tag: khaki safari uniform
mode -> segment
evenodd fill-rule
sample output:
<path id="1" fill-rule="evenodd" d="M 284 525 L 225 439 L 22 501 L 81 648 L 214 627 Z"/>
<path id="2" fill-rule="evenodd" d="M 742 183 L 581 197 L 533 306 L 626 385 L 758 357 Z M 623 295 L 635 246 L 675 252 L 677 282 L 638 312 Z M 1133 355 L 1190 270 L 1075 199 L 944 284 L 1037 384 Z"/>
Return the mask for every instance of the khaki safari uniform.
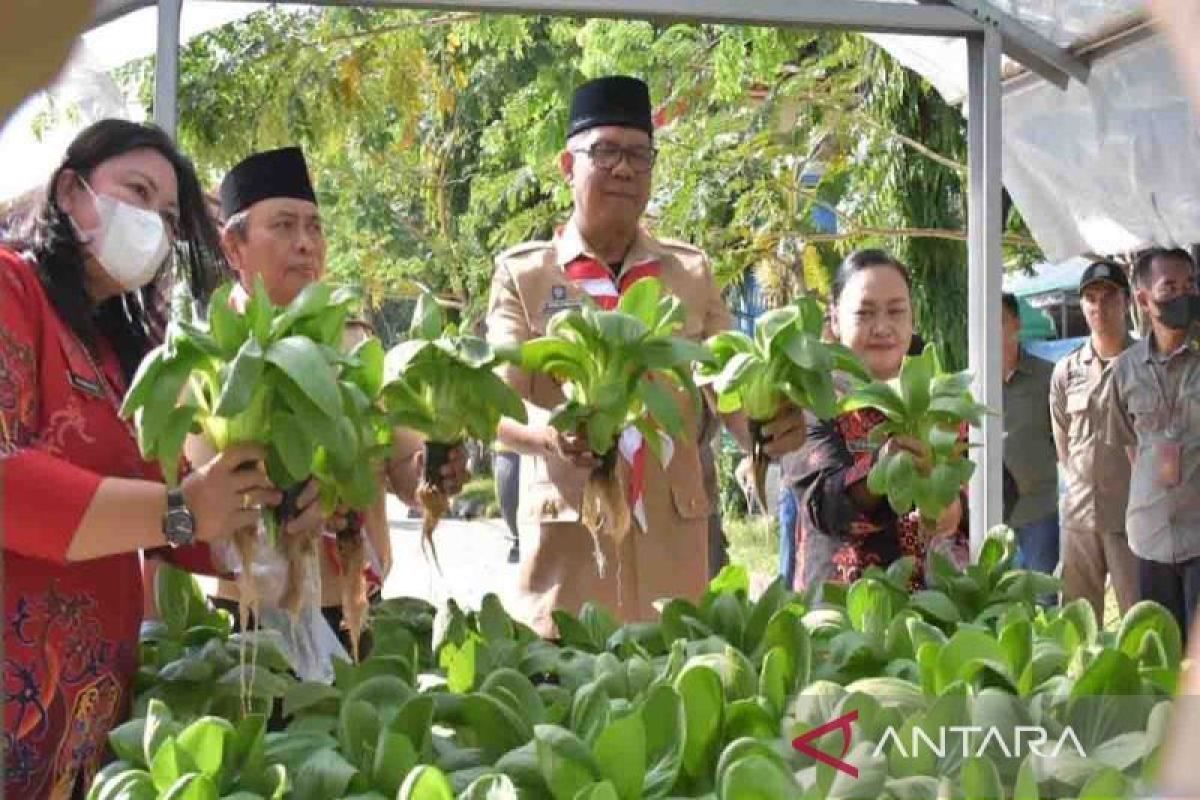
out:
<path id="1" fill-rule="evenodd" d="M 1051 379 L 1050 409 L 1058 461 L 1063 467 L 1066 488 L 1059 511 L 1064 540 L 1063 569 L 1064 603 L 1082 597 L 1092 605 L 1098 619 L 1103 619 L 1106 576 L 1110 573 L 1122 616 L 1137 599 L 1138 567 L 1125 533 L 1125 516 L 1132 470 L 1124 449 L 1106 441 L 1108 409 L 1106 397 L 1114 372 L 1115 357 L 1107 362 L 1098 356 L 1090 340 L 1056 364 Z"/>
<path id="2" fill-rule="evenodd" d="M 1112 367 L 1114 373 L 1108 390 L 1107 436 L 1112 444 L 1135 449 L 1126 520 L 1130 548 L 1137 557 L 1162 564 L 1176 564 L 1200 557 L 1200 348 L 1194 338 L 1172 353 L 1162 356 L 1151 348 L 1151 333 L 1121 354 Z"/>
<path id="3" fill-rule="evenodd" d="M 691 403 L 678 394 L 685 423 L 684 436 L 674 442 L 674 454 L 665 470 L 652 454 L 647 459 L 643 492 L 648 531 L 634 524 L 623 540 L 619 560 L 610 535 L 599 537 L 607 566 L 603 578 L 598 572 L 591 533 L 578 521 L 587 472 L 560 458 L 526 457 L 531 476 L 520 510 L 523 519 L 539 524 L 539 541 L 523 562 L 518 584 L 520 612 L 541 635 L 554 636 L 552 612 L 559 608 L 575 614 L 586 600 L 603 605 L 626 622 L 655 618 L 654 601 L 674 597 L 699 598 L 709 578 L 709 520 L 711 505 L 700 464 L 700 423 Z M 512 345 L 544 335 L 549 321 L 560 310 L 579 307 L 587 294 L 569 279 L 564 268 L 580 255 L 595 258 L 573 223 L 567 223 L 551 242 L 526 242 L 503 253 L 497 259 L 487 317 L 488 340 L 494 345 Z M 664 290 L 682 300 L 687 321 L 677 335 L 698 341 L 730 327 L 731 317 L 718 290 L 705 253 L 684 243 L 656 239 L 641 230 L 621 267 L 652 259 L 659 261 Z M 558 382 L 546 375 L 529 375 L 509 366 L 503 376 L 527 402 L 531 425 L 547 424 L 549 411 L 565 399 Z M 618 457 L 618 468 L 627 481 L 628 464 Z"/>

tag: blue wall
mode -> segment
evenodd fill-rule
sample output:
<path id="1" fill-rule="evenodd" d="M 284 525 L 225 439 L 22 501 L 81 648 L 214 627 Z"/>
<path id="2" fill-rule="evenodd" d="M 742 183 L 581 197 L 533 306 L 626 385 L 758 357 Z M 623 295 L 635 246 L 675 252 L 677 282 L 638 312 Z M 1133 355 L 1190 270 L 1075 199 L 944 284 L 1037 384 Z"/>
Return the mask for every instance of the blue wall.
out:
<path id="1" fill-rule="evenodd" d="M 761 294 L 755 275 L 748 271 L 743 274 L 740 286 L 731 288 L 728 298 L 730 309 L 733 315 L 736 328 L 749 335 L 753 334 L 755 319 L 765 310 Z"/>

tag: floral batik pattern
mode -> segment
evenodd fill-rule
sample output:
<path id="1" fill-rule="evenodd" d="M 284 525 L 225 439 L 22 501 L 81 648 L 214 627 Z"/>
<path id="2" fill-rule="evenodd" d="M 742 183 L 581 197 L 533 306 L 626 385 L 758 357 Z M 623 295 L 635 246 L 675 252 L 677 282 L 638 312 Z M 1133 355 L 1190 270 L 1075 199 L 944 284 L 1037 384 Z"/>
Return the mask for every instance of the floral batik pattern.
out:
<path id="1" fill-rule="evenodd" d="M 869 440 L 871 432 L 886 419 L 879 411 L 867 408 L 847 413 L 829 422 L 814 422 L 809 426 L 808 439 L 800 455 L 802 465 L 795 488 L 801 501 L 797 529 L 797 587 L 802 589 L 827 581 L 851 583 L 872 566 L 884 567 L 905 556 L 911 556 L 916 564 L 910 583 L 912 589 L 922 588 L 929 547 L 921 538 L 916 510 L 900 517 L 885 502 L 871 512 L 859 511 L 847 493 L 851 487 L 867 478 L 879 448 Z M 938 544 L 937 549 L 957 563 L 965 563 L 967 547 L 965 502 L 963 520 L 951 541 Z"/>

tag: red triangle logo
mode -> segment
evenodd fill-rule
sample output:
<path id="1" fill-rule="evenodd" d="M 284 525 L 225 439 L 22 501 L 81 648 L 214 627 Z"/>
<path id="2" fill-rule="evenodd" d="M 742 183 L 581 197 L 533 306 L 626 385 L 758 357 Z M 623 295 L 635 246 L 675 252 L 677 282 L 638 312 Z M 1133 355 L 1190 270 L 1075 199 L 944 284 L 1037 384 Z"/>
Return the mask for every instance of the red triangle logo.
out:
<path id="1" fill-rule="evenodd" d="M 854 710 L 832 721 L 811 730 L 793 740 L 792 745 L 794 749 L 855 778 L 859 776 L 858 768 L 842 760 L 848 754 L 851 744 L 851 726 L 858 718 L 858 711 Z M 822 736 L 839 729 L 842 734 L 842 748 L 841 757 L 835 758 L 814 747 L 811 743 Z"/>

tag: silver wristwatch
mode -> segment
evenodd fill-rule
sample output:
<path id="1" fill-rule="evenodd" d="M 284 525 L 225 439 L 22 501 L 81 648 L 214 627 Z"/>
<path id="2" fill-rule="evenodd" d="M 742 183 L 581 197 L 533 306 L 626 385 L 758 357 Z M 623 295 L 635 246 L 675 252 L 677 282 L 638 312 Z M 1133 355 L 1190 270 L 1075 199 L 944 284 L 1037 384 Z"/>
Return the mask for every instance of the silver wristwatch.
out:
<path id="1" fill-rule="evenodd" d="M 173 488 L 167 490 L 167 509 L 163 518 L 163 532 L 168 545 L 173 548 L 192 544 L 195 539 L 195 519 L 193 513 L 187 506 L 181 488 Z"/>

